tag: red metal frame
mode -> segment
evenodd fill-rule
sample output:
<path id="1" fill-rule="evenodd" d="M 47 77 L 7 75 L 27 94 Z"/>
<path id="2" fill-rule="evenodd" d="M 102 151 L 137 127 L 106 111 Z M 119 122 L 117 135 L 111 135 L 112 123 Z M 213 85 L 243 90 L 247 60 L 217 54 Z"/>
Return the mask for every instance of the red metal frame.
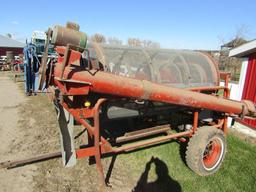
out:
<path id="1" fill-rule="evenodd" d="M 185 141 L 184 137 L 190 137 L 194 134 L 198 127 L 199 111 L 204 108 L 231 114 L 246 115 L 250 111 L 244 103 L 227 100 L 229 97 L 230 91 L 228 87 L 228 81 L 229 75 L 221 74 L 225 79 L 225 86 L 203 87 L 184 89 L 179 89 L 156 84 L 150 82 L 118 76 L 100 71 L 94 70 L 87 71 L 81 70 L 74 71 L 74 63 L 80 62 L 81 53 L 72 49 L 72 46 L 58 47 L 56 49 L 59 54 L 58 62 L 55 66 L 54 71 L 50 76 L 52 79 L 51 83 L 58 88 L 63 96 L 59 103 L 75 118 L 75 120 L 87 129 L 89 137 L 94 141 L 93 146 L 76 150 L 76 157 L 77 159 L 94 155 L 101 185 L 101 188 L 105 186 L 103 168 L 101 162 L 101 155 L 107 153 L 118 153 L 135 149 L 168 141 L 172 139 L 179 139 Z M 105 95 L 112 95 L 112 97 L 122 97 L 138 99 L 142 99 L 186 106 L 194 108 L 193 114 L 194 116 L 192 130 L 172 134 L 168 134 L 163 136 L 140 141 L 119 147 L 113 147 L 105 138 L 100 135 L 100 126 L 99 114 L 100 108 L 107 99 L 105 98 L 99 98 L 92 107 L 88 106 L 75 108 L 72 104 L 73 101 L 67 96 L 79 96 L 83 95 L 85 100 L 79 102 L 86 102 L 86 98 L 89 92 Z M 224 115 L 224 118 L 219 120 L 217 123 L 212 122 L 212 126 L 222 129 L 227 134 L 227 115 Z M 215 94 L 220 90 L 224 90 L 223 98 L 200 93 L 209 91 Z M 93 119 L 93 125 L 87 122 L 88 118 Z M 131 140 L 137 137 L 130 137 Z M 160 132 L 151 132 L 156 134 Z"/>
<path id="2" fill-rule="evenodd" d="M 230 90 L 228 86 L 229 81 L 231 74 L 232 73 L 225 72 L 221 72 L 220 75 L 221 78 L 224 79 L 225 83 L 224 85 L 225 89 L 224 87 L 224 92 L 223 94 L 224 98 L 230 98 Z M 228 130 L 228 124 L 227 126 L 228 121 L 228 117 L 226 115 L 224 118 L 223 126 L 223 130 L 226 135 Z"/>
<path id="3" fill-rule="evenodd" d="M 76 109 L 70 108 L 66 102 L 64 101 L 61 102 L 62 106 L 70 113 L 72 114 L 74 118 L 84 126 L 88 131 L 90 137 L 93 137 L 94 143 L 93 147 L 89 147 L 81 149 L 76 149 L 76 155 L 77 159 L 83 158 L 85 157 L 94 156 L 96 161 L 96 166 L 99 173 L 99 177 L 101 188 L 104 187 L 105 183 L 103 168 L 101 162 L 101 155 L 108 153 L 118 153 L 126 151 L 135 150 L 135 149 L 168 141 L 172 139 L 176 139 L 181 137 L 190 136 L 193 134 L 193 131 L 188 131 L 164 136 L 160 138 L 156 138 L 149 140 L 139 142 L 119 147 L 113 148 L 107 140 L 100 135 L 99 120 L 99 112 L 100 106 L 107 100 L 103 98 L 98 100 L 94 107 L 90 109 L 86 109 L 87 113 L 84 117 L 84 109 Z M 94 126 L 91 126 L 86 120 L 86 118 L 93 118 Z M 198 117 L 197 115 L 195 118 L 195 126 L 197 126 L 196 122 Z"/>

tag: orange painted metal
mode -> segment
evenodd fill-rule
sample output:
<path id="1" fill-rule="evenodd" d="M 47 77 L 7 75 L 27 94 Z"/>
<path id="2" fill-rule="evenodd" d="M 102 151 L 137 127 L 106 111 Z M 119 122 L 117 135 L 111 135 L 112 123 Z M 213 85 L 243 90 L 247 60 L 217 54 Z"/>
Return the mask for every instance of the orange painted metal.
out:
<path id="1" fill-rule="evenodd" d="M 103 168 L 101 162 L 101 154 L 105 152 L 112 152 L 112 149 L 108 142 L 102 137 L 100 136 L 99 119 L 99 110 L 102 103 L 106 101 L 106 99 L 102 98 L 103 99 L 99 99 L 93 109 L 88 109 L 93 111 L 93 117 L 94 125 L 92 126 L 88 123 L 84 117 L 82 116 L 83 114 L 82 110 L 71 108 L 68 105 L 63 99 L 62 103 L 61 103 L 64 108 L 73 115 L 76 120 L 83 125 L 87 129 L 90 136 L 93 137 L 94 144 L 93 147 L 77 150 L 76 153 L 77 158 L 87 157 L 90 156 L 94 156 L 96 161 L 96 166 L 99 173 L 100 189 L 103 189 L 105 186 L 105 182 Z"/>
<path id="2" fill-rule="evenodd" d="M 195 130 L 196 132 L 198 126 L 198 122 L 199 112 L 197 111 L 194 112 L 194 116 L 193 125 L 192 132 L 195 133 Z"/>
<path id="3" fill-rule="evenodd" d="M 86 147 L 88 148 L 80 149 L 76 150 L 76 158 L 78 159 L 86 157 L 93 156 L 95 155 L 95 147 Z"/>
<path id="4" fill-rule="evenodd" d="M 90 82 L 89 91 L 92 92 L 117 96 L 136 99 L 142 99 L 167 103 L 186 106 L 198 108 L 208 109 L 216 111 L 246 116 L 251 114 L 251 113 L 255 114 L 255 111 L 250 111 L 245 103 L 221 98 L 195 92 L 191 92 L 191 91 L 152 83 L 148 81 L 129 78 L 115 75 L 100 71 L 78 71 L 72 74 L 72 79 L 77 81 L 86 82 Z M 59 78 L 61 75 L 61 67 L 57 64 L 55 69 L 54 76 Z M 64 72 L 64 76 L 68 76 L 71 70 L 66 68 Z M 64 93 L 65 90 L 64 87 L 60 87 Z M 55 83 L 58 84 L 58 83 L 55 79 Z"/>
<path id="5" fill-rule="evenodd" d="M 226 72 L 222 72 L 220 73 L 220 77 L 222 80 L 223 78 L 225 83 L 224 85 L 225 87 L 224 92 L 223 94 L 224 98 L 230 98 L 230 90 L 228 86 L 229 81 L 231 74 L 231 73 Z M 223 120 L 223 130 L 226 135 L 228 131 L 228 118 L 226 115 Z"/>
<path id="6" fill-rule="evenodd" d="M 256 114 L 253 104 L 247 102 L 241 102 L 229 100 L 230 90 L 226 81 L 225 86 L 201 87 L 181 89 L 154 83 L 149 81 L 130 78 L 116 75 L 98 70 L 88 69 L 82 69 L 81 66 L 75 67 L 81 58 L 81 53 L 73 50 L 71 46 L 66 47 L 57 47 L 56 49 L 59 54 L 58 61 L 54 67 L 52 83 L 59 89 L 61 94 L 65 96 L 60 102 L 63 107 L 81 124 L 88 130 L 88 135 L 93 141 L 94 146 L 76 150 L 76 157 L 79 158 L 91 156 L 95 156 L 97 171 L 98 169 L 101 188 L 105 186 L 103 168 L 101 162 L 101 155 L 105 153 L 118 153 L 152 145 L 168 141 L 172 139 L 179 139 L 184 141 L 186 137 L 191 137 L 197 129 L 199 120 L 199 111 L 202 109 L 207 109 L 223 113 L 223 119 L 219 120 L 217 124 L 212 125 L 218 128 L 222 128 L 226 134 L 227 128 L 227 115 L 231 115 L 235 114 L 239 116 L 254 115 Z M 136 100 L 147 100 L 189 107 L 193 109 L 194 116 L 192 130 L 185 131 L 153 138 L 117 147 L 113 147 L 105 137 L 101 136 L 100 127 L 100 108 L 107 99 L 117 98 L 128 98 Z M 83 106 L 75 107 L 73 101 L 67 96 L 81 97 L 86 98 L 93 95 L 96 102 L 91 106 Z M 216 96 L 217 90 L 224 90 L 223 98 Z M 93 124 L 89 123 L 88 119 L 92 120 Z M 225 78 L 228 79 L 226 74 Z M 104 96 L 105 98 L 99 98 Z"/>
<path id="7" fill-rule="evenodd" d="M 172 134 L 164 136 L 158 138 L 154 138 L 152 139 L 139 142 L 130 144 L 128 145 L 123 146 L 113 149 L 113 152 L 118 153 L 122 152 L 123 151 L 129 151 L 134 150 L 138 148 L 149 146 L 154 144 L 158 144 L 159 143 L 168 141 L 172 139 L 176 139 L 184 136 L 188 136 L 191 135 L 192 132 L 190 131 L 185 131 L 187 132 L 182 132 L 174 134 Z"/>
<path id="8" fill-rule="evenodd" d="M 99 119 L 99 110 L 102 103 L 106 101 L 106 99 L 99 99 L 96 104 L 94 108 L 94 142 L 95 154 L 96 166 L 100 175 L 99 174 L 100 180 L 100 188 L 103 188 L 105 186 L 105 182 L 103 168 L 101 163 L 101 159 L 100 142 L 100 136 Z"/>
<path id="9" fill-rule="evenodd" d="M 227 94 L 230 94 L 230 89 L 228 87 L 224 86 L 213 86 L 211 87 L 200 87 L 186 88 L 186 90 L 201 92 L 208 91 L 214 91 L 223 90 L 229 93 Z"/>
<path id="10" fill-rule="evenodd" d="M 221 71 L 220 74 L 220 78 L 224 80 L 225 80 L 225 85 L 227 88 L 229 80 L 229 79 L 231 75 L 231 73 L 229 72 L 225 72 Z"/>

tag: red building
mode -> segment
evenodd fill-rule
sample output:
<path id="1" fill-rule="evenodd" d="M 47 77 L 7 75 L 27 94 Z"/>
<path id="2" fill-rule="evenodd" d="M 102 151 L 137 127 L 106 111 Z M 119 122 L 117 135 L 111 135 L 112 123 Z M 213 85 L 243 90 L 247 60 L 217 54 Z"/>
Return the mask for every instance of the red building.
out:
<path id="1" fill-rule="evenodd" d="M 0 36 L 0 56 L 4 56 L 6 55 L 6 51 L 13 51 L 13 52 L 15 56 L 23 53 L 23 48 L 25 45 L 25 44 L 18 41 L 12 39 L 8 37 L 1 35 Z"/>
<path id="2" fill-rule="evenodd" d="M 256 103 L 256 40 L 252 41 L 244 44 L 231 50 L 230 51 L 229 56 L 243 58 L 243 62 L 241 71 L 240 76 L 239 84 L 239 88 L 241 92 L 240 97 L 239 99 L 243 100 L 244 99 L 250 100 Z M 252 128 L 256 129 L 256 120 L 252 120 L 247 119 L 240 122 Z"/>

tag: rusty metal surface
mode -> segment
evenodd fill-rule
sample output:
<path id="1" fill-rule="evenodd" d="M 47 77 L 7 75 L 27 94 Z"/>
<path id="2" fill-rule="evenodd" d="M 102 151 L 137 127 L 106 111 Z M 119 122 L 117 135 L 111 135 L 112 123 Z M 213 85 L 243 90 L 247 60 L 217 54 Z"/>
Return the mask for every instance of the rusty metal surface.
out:
<path id="1" fill-rule="evenodd" d="M 113 152 L 117 153 L 125 151 L 127 152 L 130 151 L 140 148 L 156 144 L 163 142 L 169 141 L 170 140 L 179 138 L 185 136 L 183 137 L 191 135 L 193 133 L 190 131 L 185 131 L 187 132 L 182 132 L 168 135 L 154 138 L 149 140 L 142 141 L 119 147 L 113 150 Z"/>
<path id="2" fill-rule="evenodd" d="M 150 82 L 150 81 L 129 78 L 100 71 L 95 72 L 93 71 L 90 72 L 86 71 L 78 71 L 72 75 L 72 79 L 75 80 L 89 82 L 93 85 L 90 87 L 90 91 L 93 92 L 112 95 L 126 97 L 136 99 L 144 99 L 153 101 L 157 101 L 167 103 L 192 107 L 199 108 L 208 109 L 221 112 L 230 113 L 241 115 L 249 115 L 252 113 L 256 113 L 248 109 L 247 105 L 242 102 L 234 101 L 200 93 L 190 91 L 169 86 L 166 86 Z M 60 76 L 60 69 L 58 64 L 55 69 L 55 76 Z M 70 71 L 66 69 L 64 73 L 66 77 Z M 147 98 L 145 98 L 145 91 L 147 94 Z"/>
<path id="3" fill-rule="evenodd" d="M 87 39 L 87 37 L 85 33 L 69 28 L 64 27 L 56 25 L 52 29 L 51 43 L 55 45 L 61 46 L 65 46 L 68 44 L 70 44 L 84 48 L 86 47 Z"/>
<path id="4" fill-rule="evenodd" d="M 133 140 L 149 136 L 154 135 L 161 133 L 165 133 L 170 130 L 170 125 L 167 125 L 163 126 L 159 126 L 150 128 L 137 131 L 135 131 L 131 133 L 125 135 L 121 137 L 116 138 L 116 143 L 120 143 Z"/>
<path id="5" fill-rule="evenodd" d="M 47 64 L 48 56 L 48 52 L 50 37 L 52 32 L 53 31 L 49 28 L 47 32 L 47 38 L 44 49 L 44 53 L 42 58 L 42 62 L 39 70 L 39 88 L 37 89 L 42 90 L 45 83 L 46 77 Z"/>
<path id="6" fill-rule="evenodd" d="M 101 159 L 100 142 L 100 133 L 99 116 L 99 111 L 102 104 L 102 103 L 106 101 L 106 99 L 102 99 L 104 98 L 98 100 L 94 108 L 94 138 L 95 156 L 96 166 L 98 170 L 99 174 L 100 188 L 100 190 L 104 189 L 105 185 L 105 180 L 104 176 L 103 167 L 101 163 Z"/>
<path id="7" fill-rule="evenodd" d="M 0 168 L 7 168 L 9 169 L 22 166 L 29 164 L 30 164 L 43 161 L 55 158 L 61 157 L 61 152 L 55 152 L 53 153 L 46 154 L 38 156 L 37 156 L 30 158 L 14 161 L 10 161 L 2 162 L 0 164 Z"/>

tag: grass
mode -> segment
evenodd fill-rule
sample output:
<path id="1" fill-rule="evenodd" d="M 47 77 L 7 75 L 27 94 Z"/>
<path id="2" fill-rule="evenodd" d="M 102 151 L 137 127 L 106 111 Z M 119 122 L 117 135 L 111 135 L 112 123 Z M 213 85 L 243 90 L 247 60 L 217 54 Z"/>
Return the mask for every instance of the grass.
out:
<path id="1" fill-rule="evenodd" d="M 169 177 L 166 181 L 160 182 L 155 182 L 158 177 L 155 171 L 155 165 L 151 163 L 151 167 L 148 173 L 147 183 L 152 183 L 148 184 L 153 192 L 154 184 L 159 186 L 157 191 L 164 191 L 203 192 L 227 191 L 236 192 L 256 192 L 256 146 L 240 139 L 231 134 L 227 137 L 228 145 L 228 151 L 224 162 L 221 168 L 213 175 L 206 177 L 199 176 L 192 172 L 185 164 L 183 160 L 179 143 L 174 142 L 135 152 L 121 155 L 120 158 L 127 161 L 129 158 L 129 164 L 133 164 L 130 170 L 131 177 L 139 179 L 141 174 L 146 172 L 146 165 L 153 156 L 158 158 L 167 166 Z M 168 186 L 170 187 L 167 190 L 162 188 Z M 175 185 L 172 185 L 174 180 Z M 177 182 L 179 186 L 177 189 Z"/>

